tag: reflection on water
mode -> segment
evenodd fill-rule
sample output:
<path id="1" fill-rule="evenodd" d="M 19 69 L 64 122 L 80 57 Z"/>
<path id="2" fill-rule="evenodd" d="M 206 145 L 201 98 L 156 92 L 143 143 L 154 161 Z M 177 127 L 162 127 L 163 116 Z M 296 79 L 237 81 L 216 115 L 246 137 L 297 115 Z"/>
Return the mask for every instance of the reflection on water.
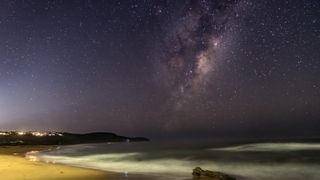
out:
<path id="1" fill-rule="evenodd" d="M 213 143 L 201 144 L 192 143 L 188 144 L 177 144 L 147 142 L 149 143 L 126 143 L 104 144 L 66 146 L 53 151 L 37 153 L 36 155 L 39 160 L 46 162 L 55 162 L 70 165 L 124 173 L 125 176 L 130 176 L 131 173 L 140 173 L 153 175 L 157 175 L 163 179 L 190 178 L 192 169 L 197 166 L 207 169 L 224 172 L 240 179 L 260 179 L 264 180 L 287 179 L 307 179 L 311 180 L 320 179 L 320 143 L 265 143 L 245 144 L 223 147 L 211 144 Z"/>
<path id="2" fill-rule="evenodd" d="M 37 155 L 38 155 L 39 151 L 30 151 L 25 154 L 25 158 L 30 161 L 37 162 L 35 161 L 39 161 L 39 159 Z"/>

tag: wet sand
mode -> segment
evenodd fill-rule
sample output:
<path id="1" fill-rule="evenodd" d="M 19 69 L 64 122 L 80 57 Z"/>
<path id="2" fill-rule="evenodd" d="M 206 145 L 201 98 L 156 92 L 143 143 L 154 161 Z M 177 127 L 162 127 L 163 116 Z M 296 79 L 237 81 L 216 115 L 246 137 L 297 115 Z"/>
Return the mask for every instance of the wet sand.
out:
<path id="1" fill-rule="evenodd" d="M 11 180 L 76 180 L 129 180 L 147 180 L 158 179 L 158 176 L 148 176 L 139 174 L 135 174 L 125 175 L 124 173 L 120 173 L 108 172 L 96 170 L 77 167 L 72 167 L 64 165 L 59 164 L 47 163 L 36 161 L 32 161 L 32 159 L 27 159 L 25 156 L 26 153 L 32 151 L 43 151 L 52 149 L 57 147 L 55 146 L 0 146 L 0 179 Z"/>
<path id="2" fill-rule="evenodd" d="M 47 146 L 8 146 L 6 147 L 0 147 L 0 175 L 1 179 L 12 180 L 26 180 L 30 179 L 35 180 L 44 180 L 42 179 L 51 180 L 55 180 L 59 179 L 66 180 L 74 180 L 72 179 L 83 180 L 88 179 L 93 180 L 114 179 L 118 179 L 113 175 L 105 172 L 87 169 L 81 168 L 70 167 L 62 165 L 55 164 L 51 164 L 39 162 L 34 162 L 26 159 L 24 156 L 25 153 L 32 150 L 45 150 L 51 148 Z"/>

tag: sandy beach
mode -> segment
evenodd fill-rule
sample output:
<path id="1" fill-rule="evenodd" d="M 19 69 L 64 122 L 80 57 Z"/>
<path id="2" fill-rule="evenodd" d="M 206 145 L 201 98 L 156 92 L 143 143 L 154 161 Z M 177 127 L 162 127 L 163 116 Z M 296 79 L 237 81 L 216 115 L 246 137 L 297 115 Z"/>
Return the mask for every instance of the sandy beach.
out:
<path id="1" fill-rule="evenodd" d="M 51 180 L 56 179 L 71 180 L 75 179 L 79 180 L 83 180 L 88 179 L 93 180 L 114 179 L 109 177 L 113 176 L 104 172 L 87 169 L 70 167 L 56 164 L 49 164 L 40 162 L 36 162 L 30 161 L 24 158 L 24 153 L 34 150 L 45 150 L 51 148 L 47 146 L 14 146 L 10 147 L 0 147 L 0 175 L 1 179 L 12 180 L 44 180 L 42 179 Z"/>

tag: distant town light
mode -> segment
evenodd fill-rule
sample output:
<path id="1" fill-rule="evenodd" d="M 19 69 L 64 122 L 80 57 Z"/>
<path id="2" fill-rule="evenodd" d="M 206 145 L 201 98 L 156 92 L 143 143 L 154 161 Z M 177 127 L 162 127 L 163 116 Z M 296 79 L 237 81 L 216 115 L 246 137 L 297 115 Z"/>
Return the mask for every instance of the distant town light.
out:
<path id="1" fill-rule="evenodd" d="M 0 131 L 0 136 L 18 135 L 21 136 L 29 134 L 27 135 L 29 135 L 41 137 L 46 136 L 64 136 L 63 133 L 57 132 L 48 132 L 32 131 L 26 131 L 28 132 L 22 131 Z"/>
<path id="2" fill-rule="evenodd" d="M 2 136 L 6 136 L 10 134 L 6 132 L 5 132 L 0 132 L 1 137 Z"/>
<path id="3" fill-rule="evenodd" d="M 16 133 L 19 135 L 25 135 L 27 133 L 25 132 L 20 131 Z"/>
<path id="4" fill-rule="evenodd" d="M 45 136 L 48 134 L 44 132 L 32 132 L 32 135 L 35 136 L 39 136 L 40 137 Z"/>

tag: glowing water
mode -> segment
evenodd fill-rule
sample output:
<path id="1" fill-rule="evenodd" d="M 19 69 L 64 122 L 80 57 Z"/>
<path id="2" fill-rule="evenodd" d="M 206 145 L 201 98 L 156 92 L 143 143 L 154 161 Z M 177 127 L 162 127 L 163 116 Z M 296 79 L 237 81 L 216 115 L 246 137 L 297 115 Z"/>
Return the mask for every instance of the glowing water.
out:
<path id="1" fill-rule="evenodd" d="M 320 179 L 320 143 L 265 143 L 251 144 L 223 147 L 202 146 L 190 145 L 174 146 L 170 145 L 153 143 L 120 143 L 116 144 L 104 144 L 86 145 L 66 146 L 54 151 L 38 153 L 37 156 L 40 161 L 59 163 L 75 166 L 98 169 L 108 171 L 120 172 L 130 176 L 131 173 L 138 173 L 156 175 L 161 179 L 167 179 L 190 178 L 192 169 L 197 166 L 211 170 L 221 171 L 241 179 L 260 179 L 264 180 L 287 179 L 307 179 L 311 180 Z"/>
<path id="2" fill-rule="evenodd" d="M 267 152 L 278 151 L 278 152 L 285 151 L 293 151 L 312 150 L 316 150 L 320 151 L 320 144 L 310 143 L 257 143 L 255 144 L 248 144 L 235 146 L 229 147 L 217 148 L 213 148 L 212 150 L 231 151 L 237 152 L 254 151 L 259 151 L 263 152 L 263 151 Z"/>

